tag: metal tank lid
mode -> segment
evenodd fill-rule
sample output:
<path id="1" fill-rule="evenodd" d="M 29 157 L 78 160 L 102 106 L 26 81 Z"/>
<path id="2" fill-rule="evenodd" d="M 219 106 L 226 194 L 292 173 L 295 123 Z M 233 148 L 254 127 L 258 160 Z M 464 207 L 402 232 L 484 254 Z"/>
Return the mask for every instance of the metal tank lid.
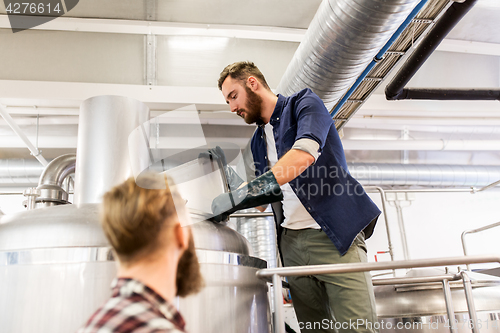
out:
<path id="1" fill-rule="evenodd" d="M 96 247 L 109 246 L 99 223 L 99 204 L 87 204 L 82 206 L 70 205 L 65 205 L 36 209 L 18 213 L 3 216 L 0 222 L 0 251 L 6 251 L 47 248 L 64 247 Z"/>
<path id="2" fill-rule="evenodd" d="M 11 251 L 50 248 L 75 247 L 105 247 L 109 245 L 100 225 L 99 220 L 99 204 L 70 205 L 72 204 L 31 210 L 8 215 L 3 215 L 0 221 L 0 251 Z M 200 250 L 220 251 L 246 255 L 252 255 L 251 247 L 248 241 L 240 234 L 224 224 L 217 224 L 206 220 L 208 215 L 192 210 L 190 214 L 193 222 L 191 226 L 196 248 Z"/>
<path id="3" fill-rule="evenodd" d="M 210 217 L 207 214 L 194 209 L 189 209 L 190 215 L 193 223 L 191 226 L 196 249 L 201 250 L 221 251 L 252 256 L 253 252 L 249 241 L 242 235 L 233 229 L 227 226 L 226 223 L 216 223 L 206 220 Z"/>

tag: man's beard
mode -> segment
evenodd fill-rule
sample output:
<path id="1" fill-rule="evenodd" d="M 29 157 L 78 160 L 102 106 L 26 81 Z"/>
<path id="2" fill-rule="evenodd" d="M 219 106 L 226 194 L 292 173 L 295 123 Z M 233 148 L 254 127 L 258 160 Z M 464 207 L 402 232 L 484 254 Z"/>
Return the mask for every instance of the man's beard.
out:
<path id="1" fill-rule="evenodd" d="M 176 280 L 177 292 L 176 296 L 185 297 L 192 294 L 198 293 L 205 285 L 200 269 L 200 267 L 196 253 L 193 237 L 189 229 L 190 234 L 188 248 L 184 252 L 178 262 Z"/>
<path id="2" fill-rule="evenodd" d="M 264 123 L 261 116 L 262 110 L 262 98 L 251 90 L 248 86 L 244 86 L 247 94 L 247 109 L 241 109 L 238 111 L 243 111 L 246 113 L 246 117 L 244 119 L 247 124 L 257 123 L 259 125 Z"/>

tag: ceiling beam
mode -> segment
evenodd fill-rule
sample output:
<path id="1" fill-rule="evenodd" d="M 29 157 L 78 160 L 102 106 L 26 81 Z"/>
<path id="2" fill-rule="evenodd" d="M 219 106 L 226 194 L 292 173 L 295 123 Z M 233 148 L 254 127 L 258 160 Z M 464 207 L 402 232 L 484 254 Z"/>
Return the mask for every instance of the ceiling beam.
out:
<path id="1" fill-rule="evenodd" d="M 496 56 L 500 56 L 500 44 L 488 43 L 462 40 L 444 39 L 438 47 L 437 51 L 474 54 Z"/>
<path id="2" fill-rule="evenodd" d="M 293 42 L 300 43 L 304 36 L 307 29 L 284 28 L 280 27 L 264 26 L 231 25 L 211 24 L 179 23 L 149 21 L 106 19 L 73 18 L 65 17 L 60 17 L 30 29 L 40 30 L 59 31 L 86 32 L 130 34 L 135 34 L 146 35 L 151 34 L 161 36 L 194 36 L 217 37 Z M 0 15 L 0 28 L 11 29 L 8 15 Z M 30 16 L 19 16 L 29 22 Z"/>
<path id="3" fill-rule="evenodd" d="M 114 95 L 125 96 L 136 99 L 145 103 L 158 104 L 169 104 L 173 105 L 173 109 L 182 105 L 200 104 L 216 106 L 220 106 L 220 110 L 224 110 L 228 109 L 227 105 L 220 91 L 215 87 L 197 87 L 163 86 L 130 85 L 120 84 L 90 83 L 66 82 L 34 81 L 10 80 L 0 80 L 0 103 L 9 106 L 13 106 L 19 103 L 19 106 L 27 106 L 22 104 L 25 99 L 44 101 L 61 101 L 57 104 L 66 104 L 71 107 L 79 106 L 79 103 L 91 97 L 102 95 Z M 16 103 L 9 103 L 12 101 Z"/>
<path id="4" fill-rule="evenodd" d="M 104 33 L 133 34 L 147 35 L 151 34 L 161 36 L 194 36 L 217 37 L 293 42 L 301 43 L 307 29 L 287 28 L 268 26 L 231 25 L 215 24 L 181 23 L 150 21 L 127 20 L 60 17 L 32 28 L 36 30 L 59 31 Z M 500 56 L 500 44 L 450 39 L 444 39 L 436 50 L 438 51 Z M 11 29 L 8 15 L 0 14 L 0 28 Z M 26 21 L 30 19 L 29 15 L 25 17 Z"/>

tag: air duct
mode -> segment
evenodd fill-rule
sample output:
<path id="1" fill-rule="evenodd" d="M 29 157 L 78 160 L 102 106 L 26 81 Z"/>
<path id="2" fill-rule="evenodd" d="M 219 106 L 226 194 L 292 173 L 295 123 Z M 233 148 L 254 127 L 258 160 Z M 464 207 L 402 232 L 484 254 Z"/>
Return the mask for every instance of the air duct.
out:
<path id="1" fill-rule="evenodd" d="M 496 166 L 466 165 L 411 164 L 360 163 L 354 163 L 350 162 L 348 166 L 350 173 L 359 181 L 364 185 L 402 185 L 441 186 L 485 186 L 494 182 L 500 180 L 500 167 Z M 16 164 L 8 163 L 9 160 L 0 160 L 0 183 L 6 183 L 10 178 L 1 178 L 6 174 L 14 174 L 40 166 L 39 162 L 35 160 L 21 160 L 22 163 L 15 159 Z M 42 171 L 40 169 L 37 174 L 33 173 L 30 177 L 34 179 L 39 178 Z M 5 169 L 4 165 L 10 165 L 9 169 Z M 19 170 L 14 167 L 19 167 Z"/>
<path id="2" fill-rule="evenodd" d="M 38 161 L 33 159 L 0 159 L 0 184 L 18 185 L 27 186 L 35 186 L 38 184 L 40 176 L 44 170 L 44 166 Z"/>
<path id="3" fill-rule="evenodd" d="M 305 35 L 304 39 L 297 50 L 279 84 L 277 91 L 284 95 L 290 95 L 304 88 L 309 87 L 323 100 L 328 109 L 332 108 L 363 71 L 377 53 L 406 18 L 418 2 L 417 0 L 325 0 L 321 4 Z"/>
<path id="4" fill-rule="evenodd" d="M 409 164 L 379 164 L 357 163 L 348 163 L 348 167 L 351 175 L 364 185 L 409 185 L 432 186 L 485 186 L 494 182 L 500 180 L 500 167 L 495 166 L 455 165 L 431 165 Z"/>

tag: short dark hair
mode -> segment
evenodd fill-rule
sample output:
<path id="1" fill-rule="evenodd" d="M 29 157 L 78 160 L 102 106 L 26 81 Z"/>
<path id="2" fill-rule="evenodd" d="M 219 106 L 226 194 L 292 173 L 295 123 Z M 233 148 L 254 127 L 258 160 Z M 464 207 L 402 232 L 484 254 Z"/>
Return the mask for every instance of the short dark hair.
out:
<path id="1" fill-rule="evenodd" d="M 222 85 L 228 76 L 234 79 L 242 81 L 247 81 L 248 77 L 252 76 L 258 79 L 261 84 L 267 89 L 270 90 L 264 76 L 258 68 L 253 62 L 245 61 L 239 61 L 241 62 L 236 62 L 225 67 L 221 73 L 218 82 L 218 88 L 222 91 Z"/>

